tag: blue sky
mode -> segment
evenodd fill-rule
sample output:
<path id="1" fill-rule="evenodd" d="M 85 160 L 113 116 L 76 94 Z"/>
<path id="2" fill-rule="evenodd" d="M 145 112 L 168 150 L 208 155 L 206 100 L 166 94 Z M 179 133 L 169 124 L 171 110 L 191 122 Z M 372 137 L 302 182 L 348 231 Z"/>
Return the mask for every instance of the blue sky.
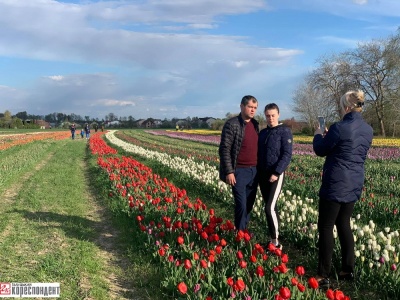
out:
<path id="1" fill-rule="evenodd" d="M 120 117 L 131 116 L 137 119 L 150 117 L 162 119 L 211 116 L 223 119 L 227 112 L 238 113 L 241 98 L 245 95 L 254 95 L 259 101 L 259 114 L 267 103 L 274 102 L 281 107 L 281 119 L 296 117 L 292 110 L 292 94 L 307 73 L 316 67 L 316 60 L 322 56 L 355 48 L 357 44 L 395 34 L 400 24 L 400 0 L 241 0 L 219 1 L 203 0 L 75 1 L 31 0 L 0 0 L 0 113 L 9 110 L 13 114 L 23 111 L 33 114 L 44 115 L 55 112 L 71 113 L 103 119 L 110 112 Z"/>

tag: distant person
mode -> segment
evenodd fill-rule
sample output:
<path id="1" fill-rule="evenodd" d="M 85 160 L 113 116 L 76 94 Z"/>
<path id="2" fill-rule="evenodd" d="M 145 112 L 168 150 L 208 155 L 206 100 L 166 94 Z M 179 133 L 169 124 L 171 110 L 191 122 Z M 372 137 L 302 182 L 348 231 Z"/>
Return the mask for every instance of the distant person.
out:
<path id="1" fill-rule="evenodd" d="M 264 112 L 267 123 L 267 127 L 260 131 L 258 142 L 258 161 L 257 168 L 259 184 L 262 196 L 264 201 L 266 218 L 269 232 L 270 239 L 269 243 L 271 243 L 276 247 L 282 249 L 282 246 L 279 241 L 279 216 L 277 208 L 277 202 L 284 182 L 285 172 L 292 158 L 292 144 L 293 137 L 290 128 L 279 122 L 279 107 L 274 103 L 270 103 L 265 106 Z"/>
<path id="2" fill-rule="evenodd" d="M 103 133 L 104 131 L 104 125 L 102 123 L 101 130 Z"/>
<path id="3" fill-rule="evenodd" d="M 98 128 L 98 124 L 96 123 L 94 126 L 95 132 L 97 132 Z"/>
<path id="4" fill-rule="evenodd" d="M 85 132 L 83 128 L 82 128 L 80 132 L 81 137 L 83 140 L 85 133 Z"/>
<path id="5" fill-rule="evenodd" d="M 223 126 L 219 148 L 220 165 L 219 172 L 220 179 L 231 186 L 235 205 L 234 219 L 236 230 L 242 230 L 247 229 L 250 216 L 255 200 L 258 186 L 257 175 L 257 150 L 259 126 L 258 122 L 254 118 L 258 104 L 257 99 L 251 95 L 247 95 L 242 98 L 240 106 L 241 111 L 239 115 L 227 120 Z"/>
<path id="6" fill-rule="evenodd" d="M 322 182 L 319 193 L 319 211 L 318 224 L 319 240 L 318 244 L 319 250 L 317 278 L 321 287 L 327 287 L 330 283 L 329 279 L 334 245 L 333 230 L 335 224 L 336 226 L 341 248 L 341 268 L 337 278 L 341 280 L 354 280 L 355 255 L 354 250 L 354 238 L 350 225 L 350 221 L 356 201 L 360 198 L 364 182 L 364 165 L 373 137 L 373 128 L 363 120 L 361 113 L 364 102 L 364 93 L 360 91 L 350 91 L 341 96 L 340 103 L 343 116 L 343 120 L 333 124 L 328 130 L 318 127 L 314 134 L 313 147 L 317 156 L 326 157 L 323 167 Z"/>
<path id="7" fill-rule="evenodd" d="M 90 137 L 90 127 L 88 123 L 86 123 L 84 129 L 86 135 L 86 139 L 89 139 Z"/>
<path id="8" fill-rule="evenodd" d="M 71 135 L 73 141 L 75 138 L 75 134 L 76 128 L 74 122 L 70 127 Z"/>

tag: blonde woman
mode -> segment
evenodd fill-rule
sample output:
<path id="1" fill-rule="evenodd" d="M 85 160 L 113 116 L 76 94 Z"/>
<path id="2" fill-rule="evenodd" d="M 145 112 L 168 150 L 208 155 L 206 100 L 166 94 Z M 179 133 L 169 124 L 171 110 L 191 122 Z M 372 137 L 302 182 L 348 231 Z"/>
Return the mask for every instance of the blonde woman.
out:
<path id="1" fill-rule="evenodd" d="M 341 248 L 341 269 L 337 277 L 342 280 L 354 280 L 354 268 L 355 260 L 353 235 L 350 226 L 350 221 L 356 201 L 360 199 L 364 180 L 364 165 L 373 137 L 373 130 L 363 119 L 361 113 L 364 102 L 364 93 L 360 91 L 350 91 L 341 96 L 340 103 L 343 115 L 342 120 L 330 126 L 329 130 L 323 133 L 324 128 L 318 128 L 315 132 L 313 143 L 314 150 L 317 155 L 326 158 L 323 168 L 322 181 L 319 193 L 319 216 L 318 220 L 319 242 L 319 253 L 317 279 L 322 287 L 330 285 L 329 277 L 331 269 L 331 261 L 334 247 L 333 228 L 336 226 Z"/>

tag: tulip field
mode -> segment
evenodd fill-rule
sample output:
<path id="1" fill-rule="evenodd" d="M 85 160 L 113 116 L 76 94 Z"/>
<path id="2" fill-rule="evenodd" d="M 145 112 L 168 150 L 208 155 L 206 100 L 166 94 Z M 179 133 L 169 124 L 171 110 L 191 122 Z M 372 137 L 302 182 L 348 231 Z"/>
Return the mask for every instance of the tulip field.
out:
<path id="1" fill-rule="evenodd" d="M 380 299 L 400 299 L 400 277 L 398 267 L 400 244 L 399 230 L 400 164 L 398 142 L 376 145 L 371 149 L 366 166 L 366 180 L 362 198 L 355 207 L 354 217 L 351 221 L 356 243 L 356 281 L 350 285 L 333 280 L 332 288 L 326 291 L 319 290 L 315 278 L 317 247 L 317 197 L 323 160 L 313 155 L 310 142 L 295 143 L 293 160 L 287 172 L 287 178 L 279 203 L 283 243 L 287 245 L 291 255 L 278 249 L 265 249 L 260 246 L 260 242 L 266 242 L 262 200 L 258 194 L 249 231 L 236 233 L 230 219 L 220 217 L 212 205 L 219 202 L 228 207 L 233 206 L 230 189 L 218 179 L 218 160 L 216 135 L 195 134 L 166 131 L 109 131 L 104 138 L 94 136 L 91 141 L 92 153 L 98 154 L 98 163 L 110 180 L 110 198 L 114 201 L 133 218 L 142 232 L 148 249 L 152 251 L 163 278 L 161 286 L 171 297 L 186 299 L 341 299 L 369 297 L 379 295 Z M 204 199 L 190 198 L 189 193 L 194 188 L 204 190 Z M 152 169 L 139 161 L 147 162 L 170 177 L 154 174 Z M 334 274 L 341 260 L 338 254 L 334 259 Z M 185 186 L 174 186 L 174 181 L 181 182 Z M 122 157 L 112 151 L 117 148 Z M 339 254 L 338 242 L 335 253 Z"/>
<path id="2" fill-rule="evenodd" d="M 55 153 L 72 146 L 75 152 L 86 149 L 86 163 L 90 165 L 91 179 L 85 178 L 86 184 L 94 184 L 95 199 L 104 199 L 103 206 L 120 219 L 126 219 L 127 232 L 133 236 L 137 253 L 131 254 L 132 260 L 139 261 L 157 280 L 143 285 L 147 295 L 127 297 L 133 299 L 243 299 L 247 300 L 268 299 L 280 300 L 293 299 L 335 300 L 354 299 L 400 299 L 400 273 L 399 269 L 400 237 L 399 203 L 400 199 L 400 139 L 374 139 L 366 164 L 366 177 L 361 199 L 357 202 L 351 223 L 355 242 L 356 268 L 354 282 L 339 281 L 336 274 L 340 271 L 340 246 L 336 238 L 330 289 L 321 289 L 315 279 L 317 263 L 317 241 L 318 195 L 323 159 L 315 156 L 312 150 L 312 137 L 294 135 L 293 158 L 287 171 L 283 190 L 278 201 L 283 249 L 262 247 L 268 240 L 262 197 L 258 194 L 248 230 L 236 231 L 233 224 L 233 202 L 230 188 L 218 179 L 219 158 L 218 153 L 220 133 L 206 130 L 111 130 L 106 132 L 93 133 L 88 142 L 84 140 L 70 141 L 68 132 L 52 132 L 22 135 L 0 134 L 0 191 L 18 181 L 24 169 L 32 169 L 36 161 L 47 156 L 50 150 Z M 107 299 L 103 282 L 97 290 L 90 292 L 96 284 L 81 284 L 79 272 L 69 267 L 62 290 L 66 299 Z M 74 247 L 70 247 L 70 255 L 58 260 L 67 262 L 62 267 L 31 273 L 57 279 L 58 274 L 75 259 L 77 268 L 82 264 L 87 278 L 96 278 L 101 263 L 96 260 L 95 247 L 74 256 Z M 48 250 L 37 254 L 29 252 L 29 264 L 39 260 Z M 0 220 L 0 230 L 12 218 L 8 215 Z M 59 240 L 63 248 L 77 240 L 74 233 L 72 241 Z M 76 162 L 68 165 L 68 173 L 81 164 Z M 4 244 L 11 231 L 3 230 Z M 90 262 L 91 270 L 84 262 L 93 259 L 97 262 Z M 143 274 L 131 274 L 131 277 L 143 278 Z M 60 214 L 65 219 L 65 210 L 69 208 L 62 208 Z M 15 242 L 17 235 L 10 240 L 10 248 Z M 81 241 L 87 248 L 87 237 Z M 11 214 L 22 210 L 10 209 Z M 30 272 L 22 270 L 22 277 Z M 52 202 L 47 208 L 58 205 Z M 46 179 L 43 185 L 53 179 Z M 130 272 L 138 272 L 136 267 Z"/>

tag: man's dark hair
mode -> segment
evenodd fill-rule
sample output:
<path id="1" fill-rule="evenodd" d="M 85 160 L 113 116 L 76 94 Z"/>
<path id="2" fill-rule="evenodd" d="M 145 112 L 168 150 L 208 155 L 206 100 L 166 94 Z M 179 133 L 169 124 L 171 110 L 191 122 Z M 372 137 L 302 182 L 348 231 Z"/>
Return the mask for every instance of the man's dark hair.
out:
<path id="1" fill-rule="evenodd" d="M 247 95 L 243 97 L 241 101 L 241 105 L 245 106 L 251 101 L 257 103 L 258 103 L 257 99 L 253 96 L 249 95 Z"/>
<path id="2" fill-rule="evenodd" d="M 265 107 L 264 112 L 266 112 L 268 110 L 276 109 L 278 112 L 279 114 L 279 109 L 278 105 L 274 103 L 269 103 L 271 104 L 267 104 Z"/>

